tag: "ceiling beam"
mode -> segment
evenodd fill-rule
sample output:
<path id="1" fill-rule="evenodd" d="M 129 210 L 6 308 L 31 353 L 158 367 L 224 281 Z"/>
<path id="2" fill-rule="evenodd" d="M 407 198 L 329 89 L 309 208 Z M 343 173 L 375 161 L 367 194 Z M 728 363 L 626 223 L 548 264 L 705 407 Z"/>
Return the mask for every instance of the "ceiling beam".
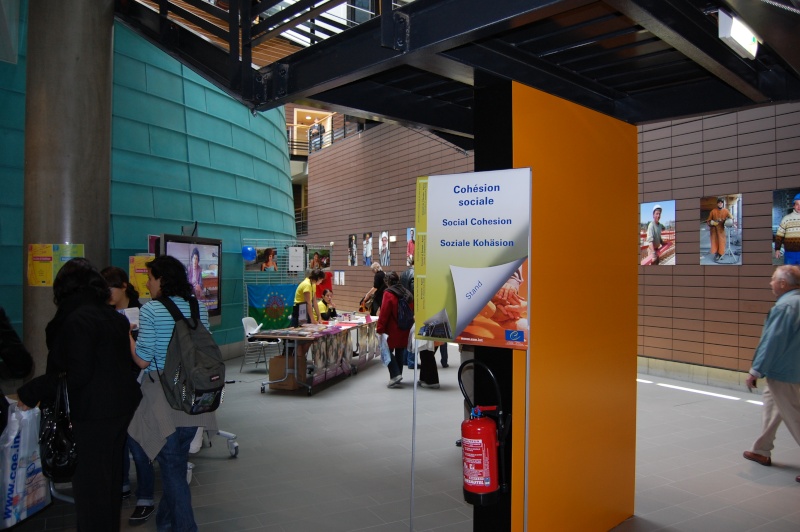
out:
<path id="1" fill-rule="evenodd" d="M 721 41 L 715 33 L 708 30 L 709 24 L 702 12 L 690 4 L 659 0 L 604 0 L 606 4 L 619 11 L 649 31 L 724 82 L 743 94 L 754 103 L 768 102 L 773 98 L 764 92 L 760 86 L 758 72 Z"/>
<path id="2" fill-rule="evenodd" d="M 414 54 L 433 53 L 452 48 L 511 29 L 590 3 L 591 0 L 492 0 L 418 0 L 396 10 L 401 11 L 408 20 L 408 48 L 402 51 L 381 47 L 380 19 L 373 19 L 315 46 L 299 51 L 277 64 L 270 65 L 260 70 L 264 84 L 264 104 L 258 106 L 259 110 L 269 109 L 350 83 L 410 62 Z"/>
<path id="3" fill-rule="evenodd" d="M 315 95 L 313 100 L 323 103 L 325 108 L 345 114 L 412 127 L 420 127 L 463 137 L 473 137 L 472 110 L 455 104 L 429 98 L 367 80 L 363 80 L 344 87 L 335 88 Z"/>
<path id="4" fill-rule="evenodd" d="M 476 68 L 504 79 L 513 80 L 610 115 L 614 109 L 614 101 L 627 95 L 602 86 L 573 73 L 559 68 L 529 55 L 522 57 L 522 53 L 512 46 L 494 41 L 486 41 L 480 44 L 471 44 L 438 54 L 464 63 Z"/>

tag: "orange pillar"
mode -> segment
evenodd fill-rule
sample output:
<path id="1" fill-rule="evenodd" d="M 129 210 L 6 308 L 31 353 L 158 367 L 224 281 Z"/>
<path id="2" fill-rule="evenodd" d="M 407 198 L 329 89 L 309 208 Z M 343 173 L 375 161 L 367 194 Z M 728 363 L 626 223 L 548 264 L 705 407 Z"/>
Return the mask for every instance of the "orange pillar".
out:
<path id="1" fill-rule="evenodd" d="M 512 89 L 513 166 L 532 168 L 531 222 L 530 379 L 526 384 L 524 352 L 514 352 L 514 417 L 512 529 L 520 531 L 527 514 L 527 530 L 606 531 L 634 514 L 637 298 L 637 136 L 636 127 L 514 82 Z M 524 411 L 530 429 L 525 442 L 520 427 Z M 525 478 L 520 474 L 527 450 Z M 527 497 L 523 496 L 523 482 L 527 481 Z M 527 383 L 527 401 L 522 395 Z"/>

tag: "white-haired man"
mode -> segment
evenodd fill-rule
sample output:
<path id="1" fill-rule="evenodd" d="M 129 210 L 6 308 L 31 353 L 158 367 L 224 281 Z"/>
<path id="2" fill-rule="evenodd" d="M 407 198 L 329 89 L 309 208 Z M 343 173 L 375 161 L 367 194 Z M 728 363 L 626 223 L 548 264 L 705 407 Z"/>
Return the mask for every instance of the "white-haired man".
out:
<path id="1" fill-rule="evenodd" d="M 796 441 L 800 446 L 800 266 L 786 265 L 777 268 L 773 274 L 770 285 L 774 294 L 778 299 L 768 314 L 746 383 L 749 389 L 755 388 L 757 379 L 764 377 L 767 383 L 763 393 L 762 433 L 753 445 L 752 450 L 744 452 L 744 457 L 765 466 L 771 466 L 771 453 L 778 428 L 783 421 Z M 800 483 L 800 475 L 795 479 Z"/>

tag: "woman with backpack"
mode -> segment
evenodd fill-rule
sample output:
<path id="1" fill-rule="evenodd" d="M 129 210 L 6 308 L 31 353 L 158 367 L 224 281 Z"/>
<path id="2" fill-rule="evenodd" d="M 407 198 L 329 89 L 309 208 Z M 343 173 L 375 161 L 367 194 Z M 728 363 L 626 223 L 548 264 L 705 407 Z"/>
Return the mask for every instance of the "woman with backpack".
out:
<path id="1" fill-rule="evenodd" d="M 402 380 L 402 371 L 405 360 L 404 356 L 410 330 L 413 325 L 403 324 L 405 328 L 401 327 L 399 320 L 400 315 L 399 308 L 401 298 L 407 302 L 409 309 L 413 310 L 413 295 L 401 285 L 398 274 L 393 271 L 385 275 L 386 288 L 383 293 L 382 302 L 378 316 L 377 334 L 386 334 L 388 346 L 391 352 L 391 359 L 388 368 L 390 375 L 390 380 L 386 387 L 393 388 Z"/>
<path id="2" fill-rule="evenodd" d="M 128 433 L 138 445 L 131 445 L 131 453 L 144 452 L 149 460 L 158 460 L 161 473 L 163 494 L 156 513 L 156 529 L 177 532 L 192 532 L 197 530 L 192 508 L 190 490 L 186 480 L 189 449 L 199 427 L 216 430 L 216 419 L 213 411 L 194 415 L 172 408 L 167 401 L 158 373 L 165 365 L 167 351 L 176 322 L 167 308 L 156 298 L 169 298 L 185 317 L 190 317 L 193 291 L 183 264 L 172 256 L 162 255 L 146 263 L 148 274 L 147 287 L 153 299 L 141 307 L 139 333 L 135 346 L 134 360 L 145 372 L 141 385 L 143 398 L 129 426 Z M 208 329 L 208 312 L 204 304 L 199 304 L 199 320 Z M 152 507 L 143 508 L 152 512 Z"/>

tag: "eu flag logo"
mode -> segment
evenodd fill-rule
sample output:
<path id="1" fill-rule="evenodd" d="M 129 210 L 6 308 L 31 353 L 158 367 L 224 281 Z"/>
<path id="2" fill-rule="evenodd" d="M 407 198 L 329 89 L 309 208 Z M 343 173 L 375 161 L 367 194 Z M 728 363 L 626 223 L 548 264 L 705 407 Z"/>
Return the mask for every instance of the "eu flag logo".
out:
<path id="1" fill-rule="evenodd" d="M 505 330 L 505 340 L 509 342 L 525 342 L 525 332 L 518 330 Z"/>

